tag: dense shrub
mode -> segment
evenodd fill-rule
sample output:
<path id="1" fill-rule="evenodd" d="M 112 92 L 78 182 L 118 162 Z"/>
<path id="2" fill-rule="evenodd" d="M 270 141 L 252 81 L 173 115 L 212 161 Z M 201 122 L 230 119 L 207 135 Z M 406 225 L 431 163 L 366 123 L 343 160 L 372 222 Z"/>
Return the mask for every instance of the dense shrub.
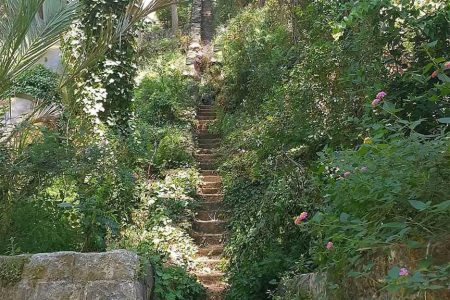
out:
<path id="1" fill-rule="evenodd" d="M 49 102 L 59 101 L 61 97 L 58 87 L 59 83 L 59 76 L 55 73 L 50 70 L 46 69 L 43 65 L 37 65 L 37 66 L 23 73 L 14 84 L 10 91 L 4 95 L 0 95 L 0 99 L 10 97 L 16 95 L 22 94 L 29 95 L 39 100 L 42 100 L 48 103 Z"/>
<path id="2" fill-rule="evenodd" d="M 449 102 L 448 41 L 437 28 L 449 25 L 448 4 L 440 2 L 423 6 L 405 0 L 401 6 L 391 1 L 313 1 L 282 5 L 276 1 L 268 1 L 262 10 L 249 5 L 230 20 L 225 31 L 217 40 L 223 49 L 223 68 L 218 105 L 220 117 L 215 129 L 224 135 L 222 171 L 226 179 L 225 199 L 230 209 L 231 224 L 227 252 L 230 256 L 229 274 L 231 286 L 228 299 L 262 299 L 270 296 L 282 275 L 317 271 L 328 273 L 330 294 L 345 299 L 363 297 L 377 289 L 388 289 L 390 294 L 401 297 L 429 289 L 432 278 L 441 283 L 448 277 L 447 267 L 440 259 L 431 260 L 428 268 L 415 275 L 414 255 L 422 256 L 430 240 L 442 240 L 436 249 L 445 249 L 447 231 L 429 229 L 426 234 L 419 235 L 419 228 L 426 227 L 422 222 L 410 222 L 424 213 L 435 219 L 428 226 L 446 227 L 446 199 L 438 192 L 448 176 L 448 139 L 442 135 L 429 136 L 448 130 Z M 387 252 L 387 247 L 400 249 L 397 255 L 409 258 L 410 277 L 400 277 L 398 270 L 407 262 L 392 259 Z M 325 247 L 333 235 L 340 241 L 334 247 L 337 257 Z M 404 250 L 411 239 L 421 243 L 414 254 Z M 366 266 L 370 260 L 390 262 L 390 264 Z M 347 288 L 356 279 L 361 290 Z M 343 230 L 339 218 L 345 218 L 348 229 Z M 367 174 L 356 171 L 362 166 L 369 168 Z M 299 215 L 303 212 L 310 214 L 303 222 Z M 436 295 L 444 289 L 436 283 Z M 370 280 L 380 282 L 374 290 Z M 388 95 L 376 96 L 383 89 Z M 334 176 L 326 177 L 323 168 Z M 347 170 L 351 175 L 344 179 L 343 175 Z"/>

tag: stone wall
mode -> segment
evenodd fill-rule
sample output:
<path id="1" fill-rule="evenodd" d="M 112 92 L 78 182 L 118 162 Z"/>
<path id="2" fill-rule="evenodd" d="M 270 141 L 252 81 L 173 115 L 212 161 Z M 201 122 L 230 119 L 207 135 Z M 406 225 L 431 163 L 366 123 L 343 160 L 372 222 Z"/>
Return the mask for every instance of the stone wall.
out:
<path id="1" fill-rule="evenodd" d="M 101 253 L 89 253 L 61 252 L 29 255 L 9 256 L 0 256 L 0 299 L 5 300 L 141 300 L 151 300 L 151 291 L 153 284 L 151 269 L 142 270 L 139 258 L 136 254 L 123 250 Z"/>

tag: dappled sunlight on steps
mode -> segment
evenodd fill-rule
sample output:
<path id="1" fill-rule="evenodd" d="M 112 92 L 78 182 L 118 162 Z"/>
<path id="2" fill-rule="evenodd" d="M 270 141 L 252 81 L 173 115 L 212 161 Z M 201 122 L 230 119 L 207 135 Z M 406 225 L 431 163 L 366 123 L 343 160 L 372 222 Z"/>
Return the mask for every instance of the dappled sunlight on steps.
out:
<path id="1" fill-rule="evenodd" d="M 208 125 L 212 123 L 216 117 L 213 107 L 209 105 L 200 105 L 197 114 L 196 139 L 197 145 L 195 151 L 195 156 L 199 164 L 202 181 L 198 189 L 198 195 L 202 201 L 200 206 L 197 211 L 195 219 L 193 223 L 193 230 L 191 234 L 199 248 L 196 259 L 196 267 L 193 272 L 204 286 L 207 293 L 207 299 L 223 299 L 223 293 L 227 286 L 224 280 L 224 275 L 221 270 L 221 266 L 223 262 L 222 254 L 226 223 L 224 219 L 224 213 L 222 205 L 223 200 L 222 185 L 222 179 L 216 170 L 215 162 L 218 156 L 217 151 L 220 144 L 220 136 L 208 132 Z"/>

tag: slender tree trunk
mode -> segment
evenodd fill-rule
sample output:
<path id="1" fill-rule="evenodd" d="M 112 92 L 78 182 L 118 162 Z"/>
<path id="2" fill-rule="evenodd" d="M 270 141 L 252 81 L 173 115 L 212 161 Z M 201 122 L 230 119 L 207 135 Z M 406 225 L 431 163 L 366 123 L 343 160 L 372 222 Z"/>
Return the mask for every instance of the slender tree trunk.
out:
<path id="1" fill-rule="evenodd" d="M 171 11 L 172 25 L 172 29 L 173 35 L 177 35 L 178 33 L 178 25 L 179 27 L 177 7 L 176 1 L 171 4 Z"/>

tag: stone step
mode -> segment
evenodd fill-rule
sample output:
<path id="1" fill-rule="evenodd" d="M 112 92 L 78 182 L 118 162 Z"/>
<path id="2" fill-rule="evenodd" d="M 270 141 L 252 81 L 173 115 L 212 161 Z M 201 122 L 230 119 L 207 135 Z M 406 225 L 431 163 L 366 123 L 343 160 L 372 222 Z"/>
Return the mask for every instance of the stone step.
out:
<path id="1" fill-rule="evenodd" d="M 218 175 L 218 171 L 216 170 L 201 170 L 200 173 L 203 176 L 217 176 L 221 177 Z"/>
<path id="2" fill-rule="evenodd" d="M 200 162 L 199 164 L 199 168 L 202 170 L 208 170 L 213 169 L 215 168 L 215 164 L 212 162 Z"/>
<path id="3" fill-rule="evenodd" d="M 217 150 L 220 146 L 220 144 L 219 143 L 213 144 L 200 144 L 199 142 L 198 148 L 200 151 L 205 150 Z"/>
<path id="4" fill-rule="evenodd" d="M 215 194 L 197 194 L 201 197 L 200 198 L 204 200 L 204 202 L 221 202 L 223 200 L 224 196 L 222 193 L 219 193 Z"/>
<path id="5" fill-rule="evenodd" d="M 204 287 L 206 291 L 206 295 L 205 300 L 221 300 L 225 298 L 224 294 L 226 290 L 228 287 L 228 285 L 222 282 L 218 283 L 217 283 L 209 285 L 204 285 Z"/>
<path id="6" fill-rule="evenodd" d="M 222 281 L 224 277 L 224 272 L 214 271 L 212 272 L 196 272 L 195 274 L 199 281 L 206 285 L 209 285 L 216 284 Z"/>
<path id="7" fill-rule="evenodd" d="M 214 107 L 215 106 L 211 105 L 202 104 L 198 106 L 198 109 L 214 109 Z"/>
<path id="8" fill-rule="evenodd" d="M 192 231 L 191 235 L 198 246 L 199 245 L 203 246 L 210 245 L 218 245 L 223 243 L 224 239 L 224 238 L 223 234 L 213 233 L 204 233 Z"/>
<path id="9" fill-rule="evenodd" d="M 214 257 L 222 254 L 223 252 L 223 245 L 208 245 L 206 246 L 200 247 L 197 252 L 197 255 L 200 256 Z"/>
<path id="10" fill-rule="evenodd" d="M 222 180 L 221 176 L 215 175 L 202 175 L 201 178 L 203 181 L 204 182 L 222 182 Z"/>
<path id="11" fill-rule="evenodd" d="M 197 116 L 214 116 L 214 117 L 216 116 L 216 112 L 213 110 L 205 109 L 201 109 L 197 111 Z"/>
<path id="12" fill-rule="evenodd" d="M 217 150 L 215 149 L 202 149 L 198 148 L 195 150 L 195 154 L 216 154 L 217 152 Z"/>
<path id="13" fill-rule="evenodd" d="M 208 139 L 204 138 L 206 139 L 199 139 L 197 140 L 198 144 L 220 144 L 221 140 L 217 138 L 213 139 Z"/>
<path id="14" fill-rule="evenodd" d="M 195 217 L 196 219 L 205 221 L 212 220 L 223 220 L 224 214 L 221 210 L 210 210 L 208 211 L 204 210 L 200 210 L 196 212 L 196 216 Z"/>
<path id="15" fill-rule="evenodd" d="M 221 210 L 223 207 L 223 203 L 222 201 L 218 201 L 216 202 L 200 202 L 199 206 L 199 210 L 208 211 Z"/>
<path id="16" fill-rule="evenodd" d="M 219 220 L 201 220 L 195 219 L 193 225 L 193 229 L 197 232 L 201 233 L 216 234 L 220 234 L 224 233 L 225 229 L 225 221 Z"/>
<path id="17" fill-rule="evenodd" d="M 214 115 L 209 116 L 207 115 L 198 115 L 197 114 L 196 119 L 200 121 L 201 120 L 205 120 L 212 121 L 216 120 L 216 116 Z"/>
<path id="18" fill-rule="evenodd" d="M 198 153 L 194 154 L 195 158 L 199 161 L 212 161 L 214 160 L 219 156 L 215 153 Z"/>
<path id="19" fill-rule="evenodd" d="M 200 186 L 200 190 L 201 194 L 217 194 L 221 192 L 221 188 L 219 187 L 206 187 Z"/>
<path id="20" fill-rule="evenodd" d="M 221 257 L 219 256 L 213 256 L 211 257 L 205 256 L 201 257 L 199 257 L 194 260 L 196 267 L 197 270 L 214 270 L 219 271 L 222 263 Z"/>
<path id="21" fill-rule="evenodd" d="M 206 132 L 202 131 L 201 132 L 197 132 L 196 136 L 198 140 L 199 139 L 204 139 L 202 138 L 209 139 L 217 139 L 221 137 L 217 134 L 211 133 L 207 131 Z"/>
<path id="22" fill-rule="evenodd" d="M 222 186 L 222 183 L 220 182 L 203 182 L 200 186 L 201 190 L 203 188 L 208 189 L 212 188 L 210 189 L 216 188 L 221 190 Z M 206 192 L 205 194 L 207 194 Z"/>

